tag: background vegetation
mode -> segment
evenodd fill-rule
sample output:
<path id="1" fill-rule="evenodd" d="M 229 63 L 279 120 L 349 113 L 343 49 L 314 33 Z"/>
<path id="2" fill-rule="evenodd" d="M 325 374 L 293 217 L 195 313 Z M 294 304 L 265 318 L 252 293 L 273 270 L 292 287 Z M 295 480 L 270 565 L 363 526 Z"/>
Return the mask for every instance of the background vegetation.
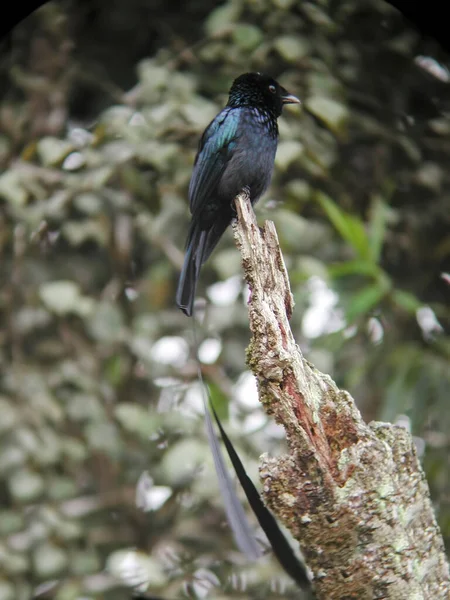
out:
<path id="1" fill-rule="evenodd" d="M 280 123 L 281 138 L 272 188 L 257 208 L 258 219 L 274 219 L 288 266 L 296 305 L 292 326 L 304 354 L 356 397 L 365 418 L 395 421 L 411 429 L 424 464 L 447 549 L 450 541 L 449 413 L 450 295 L 450 181 L 449 58 L 433 41 L 422 39 L 396 11 L 380 0 L 297 2 L 293 0 L 231 0 L 219 6 L 205 0 L 162 2 L 155 0 L 49 2 L 15 29 L 0 63 L 0 369 L 0 600 L 25 600 L 37 592 L 48 599 L 128 598 L 125 588 L 141 582 L 169 597 L 295 598 L 300 595 L 269 556 L 258 565 L 248 565 L 236 551 L 225 521 L 204 434 L 190 321 L 174 307 L 174 294 L 188 221 L 187 188 L 199 134 L 225 102 L 232 79 L 245 70 L 266 70 L 304 101 L 304 110 L 287 109 Z M 259 454 L 283 452 L 283 432 L 264 416 L 245 365 L 247 317 L 239 260 L 230 231 L 203 271 L 200 294 L 207 298 L 200 351 L 215 400 L 255 482 Z"/>

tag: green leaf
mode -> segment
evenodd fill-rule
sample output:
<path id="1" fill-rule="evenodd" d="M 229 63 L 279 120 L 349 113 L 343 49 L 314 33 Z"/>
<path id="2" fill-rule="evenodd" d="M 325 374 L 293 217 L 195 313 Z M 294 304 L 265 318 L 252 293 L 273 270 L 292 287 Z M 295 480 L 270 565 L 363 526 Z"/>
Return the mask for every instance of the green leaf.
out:
<path id="1" fill-rule="evenodd" d="M 68 221 L 64 222 L 61 232 L 66 240 L 73 246 L 80 246 L 85 243 L 91 241 L 97 242 L 100 246 L 107 246 L 109 239 L 110 232 L 105 221 L 100 219 L 97 220 L 89 219 L 77 221 Z"/>
<path id="2" fill-rule="evenodd" d="M 336 22 L 332 19 L 324 7 L 319 6 L 319 3 L 303 2 L 301 5 L 301 11 L 305 14 L 307 19 L 319 27 L 323 31 L 327 31 L 331 32 L 336 30 L 337 26 Z"/>
<path id="3" fill-rule="evenodd" d="M 96 452 L 96 451 L 104 453 L 112 458 L 118 458 L 123 451 L 124 438 L 120 434 L 118 429 L 115 424 L 101 421 L 93 421 L 88 423 L 84 429 L 84 434 L 91 451 Z"/>
<path id="4" fill-rule="evenodd" d="M 408 312 L 414 314 L 423 304 L 412 294 L 408 292 L 401 290 L 394 290 L 392 293 L 392 298 L 395 303 Z"/>
<path id="5" fill-rule="evenodd" d="M 346 319 L 349 324 L 353 322 L 358 317 L 368 312 L 381 302 L 387 292 L 387 290 L 385 286 L 379 283 L 369 285 L 362 289 L 358 294 L 353 297 L 348 306 L 346 312 Z"/>
<path id="6" fill-rule="evenodd" d="M 238 24 L 233 27 L 232 33 L 234 42 L 242 51 L 250 51 L 257 47 L 262 42 L 264 35 L 262 31 L 256 26 L 249 24 Z"/>
<path id="7" fill-rule="evenodd" d="M 92 192 L 94 190 L 101 190 L 107 185 L 108 181 L 115 171 L 114 167 L 110 165 L 106 165 L 96 168 L 92 168 L 91 170 L 75 175 L 72 179 L 73 185 L 76 189 L 77 192 L 84 191 Z"/>
<path id="8" fill-rule="evenodd" d="M 380 197 L 376 196 L 373 203 L 370 225 L 369 241 L 371 257 L 374 262 L 378 262 L 380 257 L 385 237 L 388 212 L 386 204 L 382 201 Z"/>
<path id="9" fill-rule="evenodd" d="M 102 301 L 97 304 L 89 317 L 87 325 L 92 336 L 97 340 L 106 343 L 114 343 L 123 340 L 125 335 L 125 325 L 123 315 L 117 305 L 106 301 Z"/>
<path id="10" fill-rule="evenodd" d="M 229 417 L 229 401 L 227 397 L 216 383 L 208 380 L 208 386 L 211 396 L 211 400 L 215 410 L 221 420 L 227 420 Z"/>
<path id="11" fill-rule="evenodd" d="M 167 585 L 167 576 L 159 562 L 155 559 L 144 553 L 133 549 L 120 549 L 115 551 L 108 557 L 106 567 L 109 572 L 118 580 L 123 580 L 126 574 L 130 572 L 130 563 L 133 569 L 132 573 L 137 573 L 139 578 L 145 582 L 150 582 L 155 587 Z"/>
<path id="12" fill-rule="evenodd" d="M 42 163 L 46 166 L 50 166 L 62 163 L 66 156 L 75 149 L 72 143 L 65 140 L 61 140 L 50 136 L 46 136 L 40 140 L 37 145 L 37 150 Z"/>
<path id="13" fill-rule="evenodd" d="M 348 109 L 345 105 L 324 96 L 312 96 L 307 99 L 305 105 L 308 111 L 318 119 L 324 123 L 329 130 L 338 136 L 344 133 L 345 126 L 349 117 Z"/>
<path id="14" fill-rule="evenodd" d="M 286 171 L 290 164 L 294 162 L 299 159 L 302 155 L 304 151 L 304 147 L 302 143 L 297 141 L 291 140 L 286 140 L 288 141 L 281 142 L 278 146 L 275 162 L 276 166 L 282 171 Z"/>
<path id="15" fill-rule="evenodd" d="M 115 407 L 114 412 L 116 418 L 123 428 L 130 433 L 139 435 L 144 440 L 148 440 L 150 436 L 156 433 L 161 424 L 161 419 L 159 415 L 151 414 L 149 410 L 137 404 L 130 402 L 121 402 Z"/>
<path id="16" fill-rule="evenodd" d="M 376 278 L 380 275 L 380 269 L 377 265 L 370 261 L 357 259 L 348 261 L 330 266 L 328 267 L 328 271 L 331 276 L 336 278 L 351 275 L 358 275 Z"/>
<path id="17" fill-rule="evenodd" d="M 282 58 L 288 62 L 292 62 L 294 63 L 307 56 L 310 50 L 309 45 L 305 38 L 302 38 L 297 35 L 293 36 L 285 35 L 277 38 L 274 43 L 274 46 Z"/>
<path id="18" fill-rule="evenodd" d="M 9 491 L 13 499 L 18 502 L 28 503 L 37 500 L 45 490 L 45 482 L 40 474 L 27 468 L 14 470 L 9 479 Z"/>
<path id="19" fill-rule="evenodd" d="M 3 433 L 13 429 L 20 422 L 19 413 L 15 405 L 10 402 L 6 396 L 0 396 L 0 413 L 2 416 L 0 423 L 0 433 Z"/>
<path id="20" fill-rule="evenodd" d="M 24 185 L 23 179 L 19 173 L 10 169 L 0 176 L 0 199 L 3 198 L 10 203 L 20 207 L 25 205 L 29 194 Z"/>
<path id="21" fill-rule="evenodd" d="M 16 590 L 14 586 L 11 582 L 4 581 L 0 581 L 0 598 L 2 598 L 2 600 L 13 600 L 17 597 L 16 594 Z"/>
<path id="22" fill-rule="evenodd" d="M 209 15 L 205 24 L 205 31 L 208 36 L 215 36 L 229 31 L 237 20 L 242 10 L 239 3 L 230 2 L 222 5 L 214 9 Z"/>
<path id="23" fill-rule="evenodd" d="M 88 315 L 93 311 L 94 303 L 92 299 L 81 295 L 79 287 L 75 282 L 68 280 L 60 280 L 58 281 L 53 281 L 42 284 L 39 289 L 39 294 L 43 302 L 49 310 L 59 315 L 63 315 L 73 313 L 83 317 Z"/>
<path id="24" fill-rule="evenodd" d="M 315 197 L 321 205 L 328 217 L 343 239 L 349 243 L 357 254 L 361 259 L 370 260 L 371 256 L 369 243 L 369 239 L 362 221 L 356 217 L 344 211 L 332 200 L 322 192 L 318 192 Z"/>
<path id="25" fill-rule="evenodd" d="M 64 549 L 51 542 L 45 542 L 35 546 L 33 554 L 33 567 L 34 571 L 39 578 L 45 579 L 57 576 L 65 570 L 69 562 L 69 558 Z"/>

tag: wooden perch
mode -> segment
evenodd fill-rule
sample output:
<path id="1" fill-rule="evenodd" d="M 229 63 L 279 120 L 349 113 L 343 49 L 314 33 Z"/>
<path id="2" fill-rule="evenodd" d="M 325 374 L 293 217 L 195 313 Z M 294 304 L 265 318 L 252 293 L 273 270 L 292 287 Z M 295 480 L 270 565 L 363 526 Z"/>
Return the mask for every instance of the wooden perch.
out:
<path id="1" fill-rule="evenodd" d="M 450 596 L 449 572 L 442 539 L 432 508 L 427 484 L 410 435 L 404 428 L 380 422 L 366 424 L 348 392 L 339 389 L 329 376 L 320 372 L 304 358 L 291 332 L 289 321 L 294 305 L 287 272 L 280 249 L 274 224 L 268 220 L 260 230 L 247 195 L 243 193 L 236 198 L 237 219 L 233 225 L 235 238 L 241 253 L 245 279 L 251 292 L 248 304 L 250 327 L 252 335 L 246 361 L 256 377 L 260 399 L 265 409 L 286 431 L 289 453 L 281 458 L 262 457 L 260 468 L 265 502 L 298 540 L 314 579 L 313 584 L 318 600 L 372 600 L 376 599 L 407 600 L 448 600 Z"/>

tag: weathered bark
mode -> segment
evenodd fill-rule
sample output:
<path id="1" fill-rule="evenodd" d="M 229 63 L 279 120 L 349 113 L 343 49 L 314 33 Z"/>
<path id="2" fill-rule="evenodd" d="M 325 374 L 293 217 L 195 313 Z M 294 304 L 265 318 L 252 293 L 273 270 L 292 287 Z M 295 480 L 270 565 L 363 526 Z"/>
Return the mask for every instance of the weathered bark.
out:
<path id="1" fill-rule="evenodd" d="M 315 591 L 319 600 L 371 600 L 384 598 L 399 600 L 448 600 L 450 596 L 449 573 L 442 538 L 434 516 L 427 484 L 410 435 L 405 429 L 390 424 L 375 422 L 365 424 L 351 396 L 338 388 L 329 376 L 320 372 L 304 358 L 294 339 L 289 325 L 294 303 L 274 224 L 268 221 L 260 230 L 247 196 L 243 194 L 236 199 L 238 218 L 234 226 L 234 235 L 241 253 L 245 277 L 251 291 L 248 307 L 252 336 L 246 359 L 257 380 L 260 399 L 266 410 L 286 431 L 289 453 L 281 458 L 262 457 L 260 470 L 266 502 L 299 542 L 307 563 L 313 574 Z"/>

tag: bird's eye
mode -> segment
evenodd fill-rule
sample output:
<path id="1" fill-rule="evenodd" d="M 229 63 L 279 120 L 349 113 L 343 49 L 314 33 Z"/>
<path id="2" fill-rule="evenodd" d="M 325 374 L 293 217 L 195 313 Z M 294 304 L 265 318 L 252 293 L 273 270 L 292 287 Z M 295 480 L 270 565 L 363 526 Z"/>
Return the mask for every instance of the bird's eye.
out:
<path id="1" fill-rule="evenodd" d="M 269 85 L 269 87 L 268 88 L 271 93 L 275 94 L 276 92 L 276 87 L 273 85 Z"/>

